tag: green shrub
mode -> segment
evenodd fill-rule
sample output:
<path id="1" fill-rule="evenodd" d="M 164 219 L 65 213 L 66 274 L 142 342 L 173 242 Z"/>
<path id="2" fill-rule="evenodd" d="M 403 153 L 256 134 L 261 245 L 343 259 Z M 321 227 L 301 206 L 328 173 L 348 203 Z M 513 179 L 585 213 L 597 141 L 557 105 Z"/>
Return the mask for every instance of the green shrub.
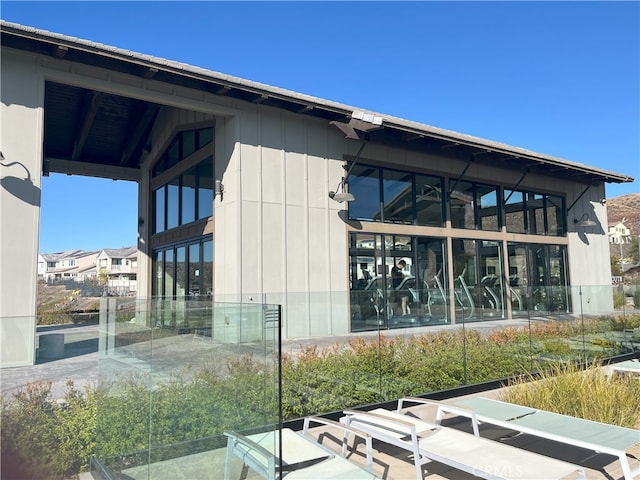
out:
<path id="1" fill-rule="evenodd" d="M 640 309 L 640 288 L 636 287 L 633 298 L 634 300 L 634 305 L 636 309 Z"/>
<path id="2" fill-rule="evenodd" d="M 90 459 L 95 453 L 95 423 L 97 407 L 96 398 L 90 388 L 84 396 L 69 383 L 63 404 L 59 404 L 50 400 L 51 382 L 38 382 L 27 385 L 25 390 L 15 394 L 12 402 L 2 401 L 2 425 L 1 434 L 2 478 L 15 478 L 61 479 L 65 477 L 88 469 Z"/>
<path id="3" fill-rule="evenodd" d="M 613 293 L 613 300 L 614 308 L 622 308 L 626 303 L 626 298 L 624 292 L 620 290 L 615 290 Z"/>
<path id="4" fill-rule="evenodd" d="M 570 352 L 570 347 L 565 341 L 559 340 L 551 340 L 553 341 L 548 341 L 543 344 L 543 351 L 548 354 L 557 355 L 565 355 Z"/>

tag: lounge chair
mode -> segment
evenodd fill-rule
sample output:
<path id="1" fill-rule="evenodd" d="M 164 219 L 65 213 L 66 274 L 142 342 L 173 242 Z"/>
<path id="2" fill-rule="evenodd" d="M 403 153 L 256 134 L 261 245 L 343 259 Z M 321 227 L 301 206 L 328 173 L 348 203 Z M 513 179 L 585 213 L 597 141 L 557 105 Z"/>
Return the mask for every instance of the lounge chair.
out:
<path id="1" fill-rule="evenodd" d="M 279 441 L 277 432 L 273 431 L 245 436 L 235 432 L 225 432 L 227 443 L 224 480 L 229 480 L 233 455 L 239 457 L 245 465 L 267 480 L 285 479 L 292 480 L 343 479 L 366 480 L 374 480 L 371 446 L 371 439 L 367 434 L 348 426 L 317 417 L 305 418 L 303 434 L 300 434 L 289 429 L 282 429 L 282 454 L 279 458 Z M 310 434 L 310 423 L 316 423 L 334 427 L 341 432 L 343 447 L 341 456 L 322 444 L 322 435 L 316 441 Z M 365 440 L 368 471 L 346 459 L 347 437 L 350 433 Z M 282 460 L 282 472 L 279 472 L 280 459 Z"/>
<path id="2" fill-rule="evenodd" d="M 382 409 L 377 409 L 370 411 L 346 410 L 340 422 L 356 427 L 381 441 L 409 451 L 413 455 L 417 480 L 423 480 L 422 467 L 429 462 L 436 461 L 479 477 L 488 479 L 513 480 L 540 480 L 586 478 L 584 470 L 577 466 L 493 441 L 458 430 L 422 420 L 405 414 Z"/>
<path id="3" fill-rule="evenodd" d="M 611 367 L 614 372 L 623 373 L 631 373 L 640 374 L 640 361 L 636 359 L 632 360 L 629 360 L 614 364 Z"/>
<path id="4" fill-rule="evenodd" d="M 473 413 L 472 422 L 482 422 L 502 427 L 543 438 L 615 456 L 619 459 L 624 475 L 625 480 L 632 480 L 635 476 L 640 474 L 640 466 L 632 471 L 630 466 L 629 457 L 639 458 L 640 446 L 640 431 L 632 429 L 578 418 L 482 397 L 472 397 L 453 402 L 454 407 L 463 409 L 456 412 L 464 415 L 464 409 Z M 446 405 L 441 407 L 446 413 Z"/>

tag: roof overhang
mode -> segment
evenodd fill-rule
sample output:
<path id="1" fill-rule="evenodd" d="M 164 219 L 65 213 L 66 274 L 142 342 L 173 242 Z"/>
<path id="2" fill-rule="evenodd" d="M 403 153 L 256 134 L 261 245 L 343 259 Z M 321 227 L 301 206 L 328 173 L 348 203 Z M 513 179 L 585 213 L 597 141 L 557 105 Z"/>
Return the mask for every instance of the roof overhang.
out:
<path id="1" fill-rule="evenodd" d="M 413 150 L 499 166 L 518 171 L 557 177 L 586 184 L 634 182 L 630 176 L 591 167 L 559 158 L 460 133 L 363 110 L 349 106 L 188 65 L 12 23 L 0 21 L 2 47 L 11 48 L 119 72 L 143 78 L 282 109 L 287 111 L 328 121 L 345 123 L 370 118 L 380 119 L 375 128 L 367 131 L 369 141 Z M 93 163 L 105 168 L 105 176 L 119 174 L 123 178 L 134 179 L 142 149 L 157 114 L 158 105 L 57 84 L 49 84 L 45 97 L 45 116 L 48 107 L 51 115 L 64 116 L 66 107 L 73 104 L 77 108 L 67 116 L 80 115 L 82 119 L 78 125 L 60 123 L 58 117 L 55 123 L 73 133 L 68 139 L 50 123 L 49 129 L 45 118 L 45 154 L 56 165 L 72 168 L 68 162 Z M 119 143 L 104 145 L 106 134 L 101 138 L 92 137 L 89 132 L 99 131 L 101 108 L 120 108 L 121 122 L 116 127 L 128 133 L 117 138 Z M 95 174 L 97 168 L 76 167 L 87 174 Z M 95 155 L 98 147 L 104 158 Z M 52 152 L 47 154 L 47 139 Z"/>

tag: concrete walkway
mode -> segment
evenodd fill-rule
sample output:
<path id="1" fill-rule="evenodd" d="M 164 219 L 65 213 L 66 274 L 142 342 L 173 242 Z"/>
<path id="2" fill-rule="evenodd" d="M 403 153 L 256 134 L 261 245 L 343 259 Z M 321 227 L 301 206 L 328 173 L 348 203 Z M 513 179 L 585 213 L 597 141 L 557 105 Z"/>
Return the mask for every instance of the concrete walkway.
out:
<path id="1" fill-rule="evenodd" d="M 98 324 L 87 325 L 42 326 L 37 328 L 37 347 L 42 341 L 42 337 L 46 336 L 61 335 L 64 340 L 64 349 L 60 358 L 45 358 L 47 355 L 38 355 L 36 365 L 31 366 L 0 368 L 0 394 L 9 399 L 20 390 L 24 390 L 27 384 L 39 381 L 52 381 L 51 396 L 56 399 L 64 397 L 67 380 L 72 380 L 76 388 L 82 390 L 96 380 L 98 376 Z"/>

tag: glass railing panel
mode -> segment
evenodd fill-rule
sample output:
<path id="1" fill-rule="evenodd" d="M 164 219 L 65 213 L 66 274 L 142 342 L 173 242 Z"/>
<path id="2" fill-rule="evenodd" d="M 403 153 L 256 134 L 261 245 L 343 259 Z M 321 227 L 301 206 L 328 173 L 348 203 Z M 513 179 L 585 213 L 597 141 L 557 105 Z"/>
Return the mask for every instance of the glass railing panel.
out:
<path id="1" fill-rule="evenodd" d="M 534 364 L 531 351 L 532 341 L 532 330 L 529 318 L 515 321 L 504 321 L 504 319 L 493 319 L 498 321 L 487 323 L 488 319 L 481 323 L 474 319 L 464 322 L 459 326 L 462 337 L 461 367 L 460 374 L 462 381 L 459 385 L 471 385 L 484 383 L 519 375 L 531 371 Z"/>
<path id="2" fill-rule="evenodd" d="M 6 339 L 10 338 L 11 342 L 3 342 L 0 351 L 1 366 L 6 367 L 32 365 L 36 355 L 35 346 L 32 340 L 33 333 L 35 329 L 36 319 L 32 316 L 0 317 L 0 330 L 2 339 Z"/>
<path id="3" fill-rule="evenodd" d="M 111 472 L 121 473 L 128 468 L 144 469 L 145 475 L 149 460 L 150 408 L 150 395 L 152 383 L 152 350 L 153 328 L 135 321 L 136 309 L 120 303 L 118 298 L 112 297 L 101 298 L 98 369 L 98 393 L 99 397 L 96 421 L 96 456 L 101 466 Z"/>
<path id="4" fill-rule="evenodd" d="M 577 294 L 581 299 L 581 307 L 580 318 L 583 328 L 583 336 L 582 340 L 584 353 L 584 361 L 590 361 L 614 357 L 634 352 L 634 344 L 629 341 L 629 332 L 639 320 L 637 315 L 634 316 L 632 312 L 627 317 L 627 301 L 622 290 L 615 286 L 608 285 L 604 286 L 585 286 L 577 287 Z M 622 305 L 619 297 L 622 297 Z"/>
<path id="5" fill-rule="evenodd" d="M 345 292 L 319 292 L 311 293 L 288 294 L 285 309 L 283 313 L 285 326 L 283 333 L 287 337 L 283 342 L 282 386 L 283 390 L 283 415 L 286 420 L 313 414 L 328 412 L 379 401 L 380 389 L 378 336 L 376 324 L 369 326 L 370 330 L 349 333 L 349 295 Z"/>
<path id="6" fill-rule="evenodd" d="M 104 400 L 100 405 L 98 415 L 98 461 L 107 474 L 125 475 L 129 478 L 211 478 L 211 472 L 224 472 L 228 437 L 223 433 L 232 432 L 248 435 L 258 433 L 269 436 L 272 447 L 277 444 L 280 420 L 279 383 L 279 307 L 258 304 L 221 304 L 184 298 L 150 300 L 136 305 L 135 320 L 117 316 L 125 307 L 109 304 L 104 311 L 114 310 L 115 314 L 104 318 L 104 333 L 101 337 L 100 368 Z"/>

